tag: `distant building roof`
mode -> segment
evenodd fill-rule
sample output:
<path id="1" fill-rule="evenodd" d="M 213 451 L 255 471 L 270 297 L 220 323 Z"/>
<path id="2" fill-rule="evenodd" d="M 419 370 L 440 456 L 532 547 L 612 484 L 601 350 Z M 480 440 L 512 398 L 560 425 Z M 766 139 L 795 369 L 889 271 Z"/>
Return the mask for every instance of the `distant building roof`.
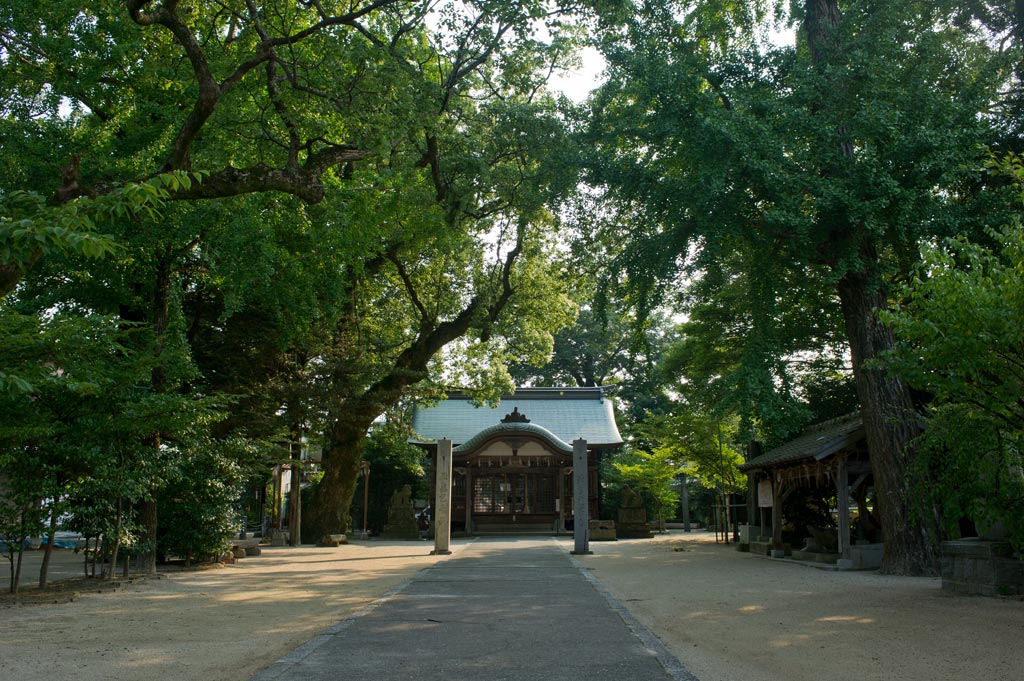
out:
<path id="1" fill-rule="evenodd" d="M 416 408 L 412 425 L 417 437 L 412 442 L 427 444 L 442 438 L 449 438 L 455 446 L 465 443 L 487 429 L 499 425 L 506 416 L 515 411 L 535 425 L 549 432 L 565 444 L 581 438 L 587 441 L 589 447 L 608 447 L 623 444 L 616 424 L 612 404 L 600 388 L 518 388 L 513 395 L 502 396 L 498 407 L 474 406 L 467 395 L 460 393 L 451 393 L 448 398 L 432 406 Z"/>
<path id="2" fill-rule="evenodd" d="M 746 472 L 761 469 L 778 467 L 804 460 L 820 461 L 836 453 L 854 445 L 864 438 L 863 423 L 858 412 L 810 426 L 796 438 L 739 466 L 740 470 Z"/>

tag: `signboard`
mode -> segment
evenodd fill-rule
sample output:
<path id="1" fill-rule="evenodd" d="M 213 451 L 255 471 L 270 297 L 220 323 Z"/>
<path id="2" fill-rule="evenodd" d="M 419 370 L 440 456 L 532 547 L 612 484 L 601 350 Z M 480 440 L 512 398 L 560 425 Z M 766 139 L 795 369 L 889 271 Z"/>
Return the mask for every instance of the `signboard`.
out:
<path id="1" fill-rule="evenodd" d="M 757 491 L 758 507 L 765 508 L 771 508 L 773 504 L 772 484 L 770 480 L 759 480 Z"/>

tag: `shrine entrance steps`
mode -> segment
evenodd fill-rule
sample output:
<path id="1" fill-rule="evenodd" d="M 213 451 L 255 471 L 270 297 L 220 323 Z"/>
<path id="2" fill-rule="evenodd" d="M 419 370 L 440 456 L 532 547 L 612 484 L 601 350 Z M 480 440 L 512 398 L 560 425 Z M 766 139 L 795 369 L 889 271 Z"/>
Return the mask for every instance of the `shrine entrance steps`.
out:
<path id="1" fill-rule="evenodd" d="M 403 678 L 418 681 L 624 681 L 697 681 L 674 656 L 585 570 L 581 569 L 568 554 L 570 544 L 551 538 L 484 538 L 453 546 L 454 555 L 424 570 L 396 591 L 355 616 L 337 624 L 256 675 L 250 681 L 324 681 L 329 680 L 392 681 Z"/>

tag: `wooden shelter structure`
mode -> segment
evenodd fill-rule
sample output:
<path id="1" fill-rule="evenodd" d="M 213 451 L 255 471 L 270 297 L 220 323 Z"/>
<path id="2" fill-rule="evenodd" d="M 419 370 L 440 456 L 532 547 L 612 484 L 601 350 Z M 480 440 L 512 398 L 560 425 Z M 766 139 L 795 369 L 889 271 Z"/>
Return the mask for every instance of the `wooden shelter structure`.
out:
<path id="1" fill-rule="evenodd" d="M 453 393 L 440 403 L 415 410 L 412 426 L 417 436 L 410 441 L 431 453 L 432 468 L 437 468 L 437 441 L 444 439 L 452 441 L 451 530 L 470 532 L 518 532 L 529 531 L 566 532 L 573 524 L 573 442 L 585 441 L 588 467 L 587 504 L 589 518 L 599 518 L 598 465 L 603 452 L 622 445 L 611 402 L 599 388 L 520 388 L 510 395 L 502 396 L 498 406 L 476 406 L 465 393 Z M 431 487 L 431 505 L 436 508 L 437 490 Z"/>
<path id="2" fill-rule="evenodd" d="M 836 495 L 836 525 L 839 560 L 851 561 L 850 503 L 852 497 L 856 499 L 861 517 L 866 519 L 868 515 L 866 497 L 868 485 L 872 482 L 870 460 L 861 416 L 855 413 L 810 426 L 796 438 L 739 466 L 740 471 L 752 475 L 758 492 L 758 506 L 771 508 L 772 528 L 771 539 L 773 550 L 783 550 L 783 504 L 792 492 L 801 486 L 834 487 Z M 767 493 L 770 497 L 770 503 L 762 497 Z"/>

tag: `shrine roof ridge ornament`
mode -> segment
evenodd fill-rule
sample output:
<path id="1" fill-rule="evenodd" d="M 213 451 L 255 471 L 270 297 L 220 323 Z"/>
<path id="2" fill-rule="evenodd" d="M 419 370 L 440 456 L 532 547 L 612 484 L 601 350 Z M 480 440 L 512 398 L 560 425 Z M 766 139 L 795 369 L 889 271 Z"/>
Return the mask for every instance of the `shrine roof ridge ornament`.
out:
<path id="1" fill-rule="evenodd" d="M 501 421 L 501 423 L 530 423 L 530 419 L 524 414 L 519 412 L 518 407 L 515 407 L 512 412 L 506 415 Z"/>

